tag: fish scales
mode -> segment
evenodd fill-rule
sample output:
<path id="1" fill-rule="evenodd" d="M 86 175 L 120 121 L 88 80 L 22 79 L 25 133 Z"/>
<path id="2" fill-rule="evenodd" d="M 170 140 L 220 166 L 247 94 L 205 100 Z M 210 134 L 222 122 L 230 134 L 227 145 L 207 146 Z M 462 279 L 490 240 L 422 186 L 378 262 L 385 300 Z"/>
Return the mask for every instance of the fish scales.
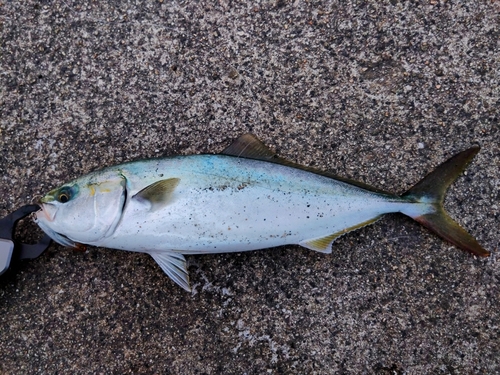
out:
<path id="1" fill-rule="evenodd" d="M 143 209 L 142 205 L 129 201 L 125 209 L 120 223 L 112 236 L 97 244 L 101 246 L 140 251 L 155 250 L 171 250 L 186 254 L 243 251 L 295 243 L 341 231 L 385 213 L 398 211 L 409 204 L 400 198 L 372 192 L 310 172 L 270 163 L 222 155 L 200 155 L 196 156 L 166 158 L 161 160 L 141 162 L 133 166 L 126 166 L 119 172 L 126 177 L 129 194 L 133 195 L 158 178 L 178 177 L 180 181 L 166 209 L 152 212 Z"/>

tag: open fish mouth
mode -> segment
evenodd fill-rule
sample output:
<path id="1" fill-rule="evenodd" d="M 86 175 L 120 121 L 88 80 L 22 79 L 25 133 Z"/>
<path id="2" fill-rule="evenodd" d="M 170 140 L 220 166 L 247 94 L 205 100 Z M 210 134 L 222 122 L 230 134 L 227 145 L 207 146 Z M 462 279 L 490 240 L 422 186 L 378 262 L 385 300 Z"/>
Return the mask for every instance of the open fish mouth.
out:
<path id="1" fill-rule="evenodd" d="M 41 220 L 45 220 L 51 222 L 55 219 L 56 214 L 57 210 L 54 206 L 46 203 L 39 203 L 40 209 L 34 213 L 34 219 L 37 224 Z"/>

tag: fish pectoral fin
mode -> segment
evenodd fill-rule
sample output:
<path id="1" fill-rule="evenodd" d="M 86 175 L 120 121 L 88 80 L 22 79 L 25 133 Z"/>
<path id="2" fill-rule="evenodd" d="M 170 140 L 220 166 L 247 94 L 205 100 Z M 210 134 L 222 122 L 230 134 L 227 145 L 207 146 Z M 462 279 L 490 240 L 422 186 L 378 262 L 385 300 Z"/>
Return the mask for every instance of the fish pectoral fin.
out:
<path id="1" fill-rule="evenodd" d="M 148 252 L 158 264 L 165 273 L 176 283 L 184 289 L 189 292 L 191 292 L 190 284 L 186 261 L 183 255 L 178 253 L 168 252 Z"/>
<path id="2" fill-rule="evenodd" d="M 170 178 L 168 179 L 160 180 L 144 188 L 134 195 L 132 198 L 140 202 L 149 203 L 151 211 L 153 211 L 163 207 L 168 204 L 175 189 L 178 185 L 181 179 L 177 178 Z"/>
<path id="3" fill-rule="evenodd" d="M 347 228 L 335 233 L 322 237 L 300 241 L 299 245 L 312 250 L 324 253 L 331 253 L 331 248 L 334 241 L 339 237 L 349 232 L 363 227 L 371 224 L 378 220 L 381 216 L 376 217 L 366 221 Z"/>

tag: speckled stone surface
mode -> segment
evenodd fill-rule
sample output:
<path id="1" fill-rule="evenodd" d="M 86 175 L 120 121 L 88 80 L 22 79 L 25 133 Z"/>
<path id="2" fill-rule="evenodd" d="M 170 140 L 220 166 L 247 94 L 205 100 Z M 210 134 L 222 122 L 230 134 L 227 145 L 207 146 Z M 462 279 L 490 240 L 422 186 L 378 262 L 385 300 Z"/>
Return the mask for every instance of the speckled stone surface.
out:
<path id="1" fill-rule="evenodd" d="M 253 132 L 284 157 L 396 192 L 404 192 L 441 161 L 475 143 L 483 148 L 463 177 L 449 191 L 446 208 L 494 255 L 488 259 L 477 259 L 457 250 L 409 219 L 395 214 L 338 240 L 329 256 L 292 246 L 257 252 L 188 257 L 195 292 L 189 294 L 173 284 L 148 255 L 94 248 L 82 254 L 54 245 L 38 260 L 21 263 L 0 278 L 0 373 L 10 374 L 500 374 L 500 266 L 498 262 L 500 186 L 500 3 L 496 1 L 256 1 L 244 3 L 228 1 L 6 1 L 0 3 L 0 216 L 40 197 L 44 192 L 86 172 L 120 162 L 163 155 L 219 152 L 242 133 Z M 34 224 L 25 221 L 19 235 L 33 239 L 40 233 Z"/>

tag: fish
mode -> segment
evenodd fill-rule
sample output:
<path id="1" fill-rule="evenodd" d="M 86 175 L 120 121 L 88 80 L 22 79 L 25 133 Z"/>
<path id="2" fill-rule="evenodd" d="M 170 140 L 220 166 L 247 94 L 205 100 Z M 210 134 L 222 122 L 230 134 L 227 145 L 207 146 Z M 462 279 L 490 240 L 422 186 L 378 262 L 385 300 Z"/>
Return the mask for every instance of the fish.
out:
<path id="1" fill-rule="evenodd" d="M 280 157 L 252 134 L 243 134 L 220 153 L 165 157 L 128 162 L 120 165 L 110 166 L 75 179 L 47 193 L 39 202 L 40 208 L 34 215 L 34 220 L 44 232 L 61 245 L 80 249 L 87 245 L 145 253 L 149 254 L 172 280 L 187 291 L 191 289 L 185 255 L 238 252 L 263 249 L 286 245 L 298 245 L 325 254 L 331 253 L 333 242 L 342 235 L 373 223 L 385 214 L 398 212 L 410 217 L 457 247 L 478 256 L 485 257 L 491 255 L 470 234 L 448 215 L 442 205 L 447 189 L 462 173 L 481 148 L 476 145 L 451 157 L 406 192 L 399 195 L 313 168 L 300 165 Z"/>

